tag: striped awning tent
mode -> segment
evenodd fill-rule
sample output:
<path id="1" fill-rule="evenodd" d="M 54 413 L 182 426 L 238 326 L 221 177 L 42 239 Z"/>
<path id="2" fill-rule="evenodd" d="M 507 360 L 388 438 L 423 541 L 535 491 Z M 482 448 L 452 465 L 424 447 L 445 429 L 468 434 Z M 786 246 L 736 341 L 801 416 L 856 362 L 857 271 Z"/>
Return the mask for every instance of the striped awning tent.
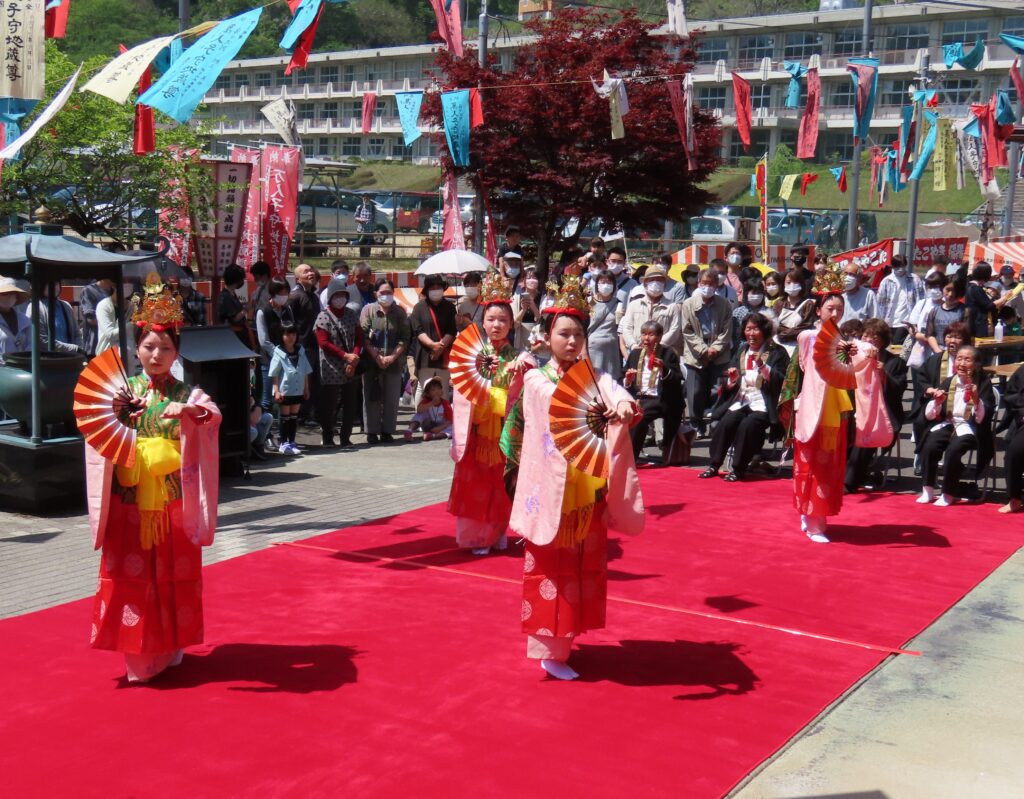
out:
<path id="1" fill-rule="evenodd" d="M 992 239 L 986 243 L 978 241 L 970 244 L 968 250 L 971 264 L 983 260 L 991 264 L 994 274 L 998 272 L 1004 265 L 1009 264 L 1014 267 L 1014 274 L 1019 277 L 1024 260 L 1024 236 L 1019 235 Z"/>

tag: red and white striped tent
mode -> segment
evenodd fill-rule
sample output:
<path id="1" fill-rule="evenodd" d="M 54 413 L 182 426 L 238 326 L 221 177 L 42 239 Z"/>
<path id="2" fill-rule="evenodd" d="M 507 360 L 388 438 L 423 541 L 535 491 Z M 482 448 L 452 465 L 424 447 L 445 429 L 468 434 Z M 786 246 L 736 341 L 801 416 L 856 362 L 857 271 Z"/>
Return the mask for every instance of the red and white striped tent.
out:
<path id="1" fill-rule="evenodd" d="M 674 264 L 693 264 L 706 265 L 715 258 L 725 258 L 727 243 L 719 244 L 693 244 L 674 253 L 672 257 Z M 750 245 L 755 255 L 755 262 L 763 263 L 775 270 L 784 272 L 787 267 L 791 245 L 769 245 L 767 253 L 767 259 L 761 257 L 760 248 L 755 245 Z M 807 245 L 809 252 L 809 261 L 813 263 L 815 251 L 814 245 Z"/>
<path id="2" fill-rule="evenodd" d="M 968 256 L 972 264 L 980 260 L 986 261 L 992 265 L 993 272 L 997 273 L 1004 265 L 1009 264 L 1014 267 L 1014 275 L 1019 277 L 1024 260 L 1024 236 L 1014 236 L 995 238 L 986 243 L 980 241 L 971 243 L 968 248 Z"/>

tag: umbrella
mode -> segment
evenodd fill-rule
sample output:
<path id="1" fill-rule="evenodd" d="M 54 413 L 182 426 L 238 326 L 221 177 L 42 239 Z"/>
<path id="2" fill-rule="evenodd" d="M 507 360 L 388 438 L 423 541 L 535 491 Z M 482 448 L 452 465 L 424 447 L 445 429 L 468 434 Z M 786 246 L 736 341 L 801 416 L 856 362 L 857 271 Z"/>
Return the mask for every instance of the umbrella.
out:
<path id="1" fill-rule="evenodd" d="M 464 274 L 470 272 L 478 272 L 490 270 L 491 265 L 485 258 L 471 251 L 453 249 L 438 253 L 428 258 L 416 269 L 415 274 L 421 276 L 439 274 Z"/>

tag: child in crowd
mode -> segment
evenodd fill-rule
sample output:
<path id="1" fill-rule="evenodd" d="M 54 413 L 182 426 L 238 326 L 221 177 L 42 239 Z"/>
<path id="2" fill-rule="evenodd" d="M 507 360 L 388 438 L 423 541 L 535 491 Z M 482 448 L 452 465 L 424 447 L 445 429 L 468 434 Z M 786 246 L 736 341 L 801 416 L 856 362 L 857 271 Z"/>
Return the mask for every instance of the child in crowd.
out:
<path id="1" fill-rule="evenodd" d="M 294 324 L 285 322 L 281 327 L 282 344 L 274 348 L 269 368 L 269 377 L 272 381 L 274 399 L 278 404 L 280 413 L 279 420 L 280 445 L 279 450 L 280 454 L 297 455 L 301 453 L 295 441 L 298 423 L 298 414 L 302 402 L 310 398 L 310 375 L 312 370 L 303 347 L 298 344 L 298 331 Z"/>
<path id="2" fill-rule="evenodd" d="M 453 416 L 452 405 L 443 398 L 443 384 L 436 378 L 431 378 L 426 383 L 423 390 L 421 400 L 416 413 L 410 421 L 409 426 L 404 435 L 406 441 L 411 441 L 414 431 L 423 430 L 425 441 L 443 438 L 450 438 L 452 434 Z"/>

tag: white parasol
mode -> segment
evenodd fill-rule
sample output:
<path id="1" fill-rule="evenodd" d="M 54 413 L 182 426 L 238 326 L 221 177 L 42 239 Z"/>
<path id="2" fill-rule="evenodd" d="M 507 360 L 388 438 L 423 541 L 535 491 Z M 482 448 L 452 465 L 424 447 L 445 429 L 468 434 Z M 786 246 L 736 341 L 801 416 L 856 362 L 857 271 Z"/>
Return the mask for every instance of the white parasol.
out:
<path id="1" fill-rule="evenodd" d="M 469 250 L 452 249 L 438 253 L 426 259 L 415 271 L 415 275 L 424 276 L 428 275 L 463 274 L 470 272 L 481 272 L 489 270 L 491 266 L 487 259 Z"/>

